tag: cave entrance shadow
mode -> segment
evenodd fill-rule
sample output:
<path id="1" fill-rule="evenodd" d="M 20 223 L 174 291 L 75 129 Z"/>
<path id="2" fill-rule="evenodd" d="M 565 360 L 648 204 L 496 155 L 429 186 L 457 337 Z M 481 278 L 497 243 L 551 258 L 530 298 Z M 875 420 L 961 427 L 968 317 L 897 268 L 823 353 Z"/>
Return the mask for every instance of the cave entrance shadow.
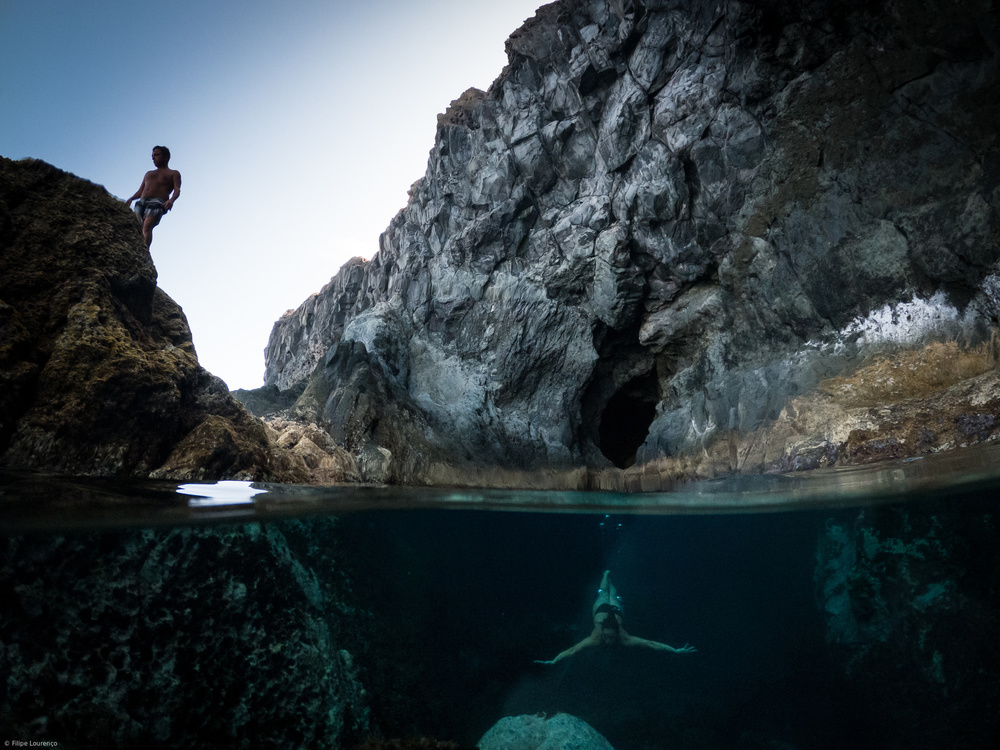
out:
<path id="1" fill-rule="evenodd" d="M 625 469 L 636 463 L 637 452 L 647 437 L 650 427 L 656 416 L 656 406 L 659 400 L 657 382 L 654 374 L 650 373 L 630 380 L 609 399 L 601 415 L 599 431 L 599 449 L 618 468 Z"/>

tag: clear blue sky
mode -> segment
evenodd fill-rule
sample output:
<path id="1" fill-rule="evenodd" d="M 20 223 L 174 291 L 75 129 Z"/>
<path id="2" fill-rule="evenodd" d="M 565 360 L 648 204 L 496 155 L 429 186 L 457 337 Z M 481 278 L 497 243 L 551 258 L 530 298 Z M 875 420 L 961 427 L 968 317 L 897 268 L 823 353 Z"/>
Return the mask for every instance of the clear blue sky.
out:
<path id="1" fill-rule="evenodd" d="M 161 144 L 171 148 L 171 166 L 183 174 L 182 196 L 155 231 L 152 249 L 161 287 L 182 306 L 189 320 L 201 364 L 236 389 L 262 385 L 264 347 L 274 320 L 321 288 L 346 260 L 356 255 L 370 258 L 377 250 L 378 236 L 406 201 L 406 191 L 424 172 L 439 113 L 470 86 L 486 89 L 505 66 L 504 40 L 544 2 L 537 0 L 185 0 L 153 4 L 107 0 L 0 0 L 0 156 L 39 158 L 100 185 L 119 198 L 131 197 L 149 168 L 151 147 Z"/>

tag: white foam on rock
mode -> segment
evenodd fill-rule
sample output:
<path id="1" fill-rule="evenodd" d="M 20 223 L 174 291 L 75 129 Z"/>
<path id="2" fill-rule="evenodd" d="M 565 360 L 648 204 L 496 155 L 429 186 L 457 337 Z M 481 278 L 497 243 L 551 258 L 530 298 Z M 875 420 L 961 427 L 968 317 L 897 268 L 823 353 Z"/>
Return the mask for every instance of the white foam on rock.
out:
<path id="1" fill-rule="evenodd" d="M 960 321 L 962 317 L 958 310 L 947 299 L 946 295 L 939 291 L 928 299 L 915 298 L 911 301 L 884 306 L 854 320 L 839 333 L 843 339 L 857 338 L 858 343 L 868 345 L 888 344 L 907 345 L 919 343 L 937 330 Z"/>

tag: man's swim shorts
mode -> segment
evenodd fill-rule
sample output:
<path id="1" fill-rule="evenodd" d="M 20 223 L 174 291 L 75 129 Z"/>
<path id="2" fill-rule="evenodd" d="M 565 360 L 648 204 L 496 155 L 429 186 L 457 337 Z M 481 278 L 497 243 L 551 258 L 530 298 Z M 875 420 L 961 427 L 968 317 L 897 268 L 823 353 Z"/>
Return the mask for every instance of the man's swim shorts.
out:
<path id="1" fill-rule="evenodd" d="M 160 217 L 165 213 L 164 202 L 162 199 L 154 198 L 145 199 L 141 198 L 135 202 L 134 210 L 140 221 L 144 221 L 147 216 L 155 216 Z"/>

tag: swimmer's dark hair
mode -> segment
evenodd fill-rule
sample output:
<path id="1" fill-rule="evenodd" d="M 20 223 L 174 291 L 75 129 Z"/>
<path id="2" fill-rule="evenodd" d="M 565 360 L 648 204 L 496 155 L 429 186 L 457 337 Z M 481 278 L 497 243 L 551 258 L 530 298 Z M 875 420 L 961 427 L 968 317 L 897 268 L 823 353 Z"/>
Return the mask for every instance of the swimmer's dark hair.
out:
<path id="1" fill-rule="evenodd" d="M 166 158 L 167 162 L 169 162 L 170 156 L 170 151 L 166 146 L 154 146 L 153 150 L 159 149 L 163 153 Z"/>

